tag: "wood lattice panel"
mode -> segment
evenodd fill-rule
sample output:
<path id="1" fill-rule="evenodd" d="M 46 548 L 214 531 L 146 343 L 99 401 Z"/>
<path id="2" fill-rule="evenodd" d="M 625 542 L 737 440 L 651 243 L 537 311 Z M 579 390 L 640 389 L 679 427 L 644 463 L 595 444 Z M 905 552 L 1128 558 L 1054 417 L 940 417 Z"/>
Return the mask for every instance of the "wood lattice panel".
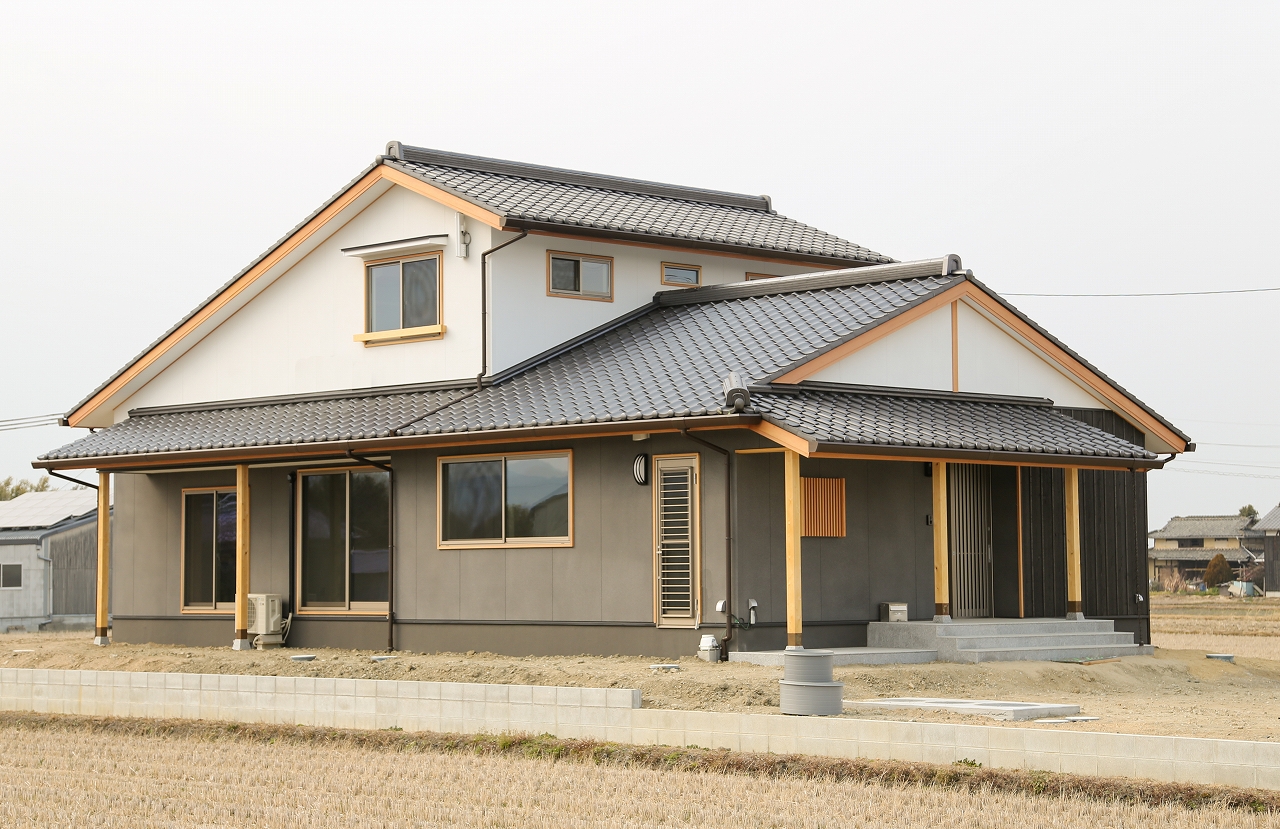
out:
<path id="1" fill-rule="evenodd" d="M 804 518 L 804 536 L 813 537 L 846 537 L 846 515 L 845 478 L 818 478 L 806 477 L 801 479 L 802 483 Z"/>

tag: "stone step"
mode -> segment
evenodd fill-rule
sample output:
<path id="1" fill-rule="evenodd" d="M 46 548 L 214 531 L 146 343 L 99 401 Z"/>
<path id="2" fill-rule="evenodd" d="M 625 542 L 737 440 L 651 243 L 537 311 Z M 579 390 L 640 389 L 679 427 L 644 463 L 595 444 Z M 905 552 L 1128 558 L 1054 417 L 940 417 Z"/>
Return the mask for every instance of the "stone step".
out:
<path id="1" fill-rule="evenodd" d="M 1152 653 L 1151 646 L 1129 645 L 1088 645 L 1071 647 L 1021 647 L 981 649 L 958 649 L 955 653 L 956 660 L 963 662 L 1012 661 L 1057 661 L 1147 655 Z"/>
<path id="2" fill-rule="evenodd" d="M 963 649 L 994 649 L 1007 648 L 1062 647 L 1134 645 L 1132 633 L 1098 632 L 1068 633 L 986 636 L 975 636 L 953 637 L 956 647 Z"/>
<path id="3" fill-rule="evenodd" d="M 1111 633 L 1114 628 L 1111 620 L 1067 620 L 1039 620 L 1020 622 L 971 622 L 959 621 L 948 623 L 936 624 L 937 635 L 949 637 L 1017 635 L 1022 634 L 1032 635 L 1062 633 Z"/>

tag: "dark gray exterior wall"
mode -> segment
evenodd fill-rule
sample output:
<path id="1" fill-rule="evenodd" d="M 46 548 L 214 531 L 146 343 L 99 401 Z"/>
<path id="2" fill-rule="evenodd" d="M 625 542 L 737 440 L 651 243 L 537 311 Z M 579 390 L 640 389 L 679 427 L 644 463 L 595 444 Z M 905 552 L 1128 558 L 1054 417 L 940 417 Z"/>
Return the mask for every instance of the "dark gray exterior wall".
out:
<path id="1" fill-rule="evenodd" d="M 912 619 L 931 619 L 933 611 L 932 527 L 930 523 L 932 486 L 922 463 L 804 458 L 801 464 L 802 477 L 845 478 L 846 510 L 846 538 L 803 538 L 802 543 L 802 599 L 806 647 L 860 646 L 866 643 L 866 623 L 878 619 L 878 604 L 883 601 L 908 602 Z M 750 598 L 759 602 L 756 629 L 735 631 L 733 649 L 760 650 L 786 646 L 785 526 L 782 455 L 774 453 L 737 456 L 737 523 L 735 565 L 734 614 L 745 619 Z"/>
<path id="2" fill-rule="evenodd" d="M 485 650 L 506 653 L 630 653 L 669 657 L 693 654 L 702 632 L 721 633 L 724 617 L 713 610 L 725 591 L 725 458 L 679 435 L 669 433 L 638 442 L 627 437 L 393 453 L 391 464 L 396 473 L 395 642 L 397 648 L 419 651 Z M 231 644 L 232 617 L 180 614 L 181 490 L 194 487 L 234 486 L 233 471 L 116 475 L 116 529 L 113 541 L 114 636 L 121 641 L 153 641 L 194 644 Z M 573 450 L 574 502 L 574 546 L 549 548 L 439 549 L 436 525 L 436 472 L 438 456 L 562 450 Z M 632 475 L 633 459 L 638 454 L 701 454 L 700 495 L 703 630 L 659 629 L 654 624 L 653 487 L 636 485 Z M 279 593 L 290 602 L 292 468 L 251 469 L 251 591 Z M 296 616 L 289 644 L 305 647 L 386 648 L 386 619 Z"/>

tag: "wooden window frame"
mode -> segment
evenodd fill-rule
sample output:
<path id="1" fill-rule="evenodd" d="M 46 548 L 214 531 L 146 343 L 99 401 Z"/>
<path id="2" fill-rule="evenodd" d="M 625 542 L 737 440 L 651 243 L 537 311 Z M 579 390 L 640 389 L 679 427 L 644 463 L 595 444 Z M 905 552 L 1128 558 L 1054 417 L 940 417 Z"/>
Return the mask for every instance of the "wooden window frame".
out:
<path id="1" fill-rule="evenodd" d="M 225 603 L 220 608 L 216 601 L 216 583 L 214 587 L 214 602 L 211 607 L 191 606 L 187 604 L 185 593 L 186 524 L 187 518 L 186 513 L 187 495 L 192 494 L 213 493 L 215 497 L 215 571 L 216 569 L 216 502 L 218 493 L 229 493 L 238 494 L 235 484 L 230 486 L 196 487 L 181 489 L 179 540 L 179 578 L 178 583 L 180 614 L 188 614 L 233 616 L 235 611 L 235 602 Z M 237 514 L 240 507 L 237 496 Z"/>
<path id="2" fill-rule="evenodd" d="M 0 582 L 0 590 L 8 590 L 19 591 L 24 589 L 23 580 L 23 566 L 21 562 L 5 562 L 0 564 L 0 578 L 2 578 L 2 572 L 3 568 L 15 567 L 19 568 L 18 582 L 18 586 L 4 586 Z"/>
<path id="3" fill-rule="evenodd" d="M 546 254 L 546 294 L 551 297 L 576 299 L 594 301 L 613 302 L 616 273 L 614 257 L 604 255 L 588 254 L 554 250 L 547 249 Z M 553 290 L 552 285 L 552 258 L 558 258 L 607 262 L 609 267 L 609 291 L 607 295 L 588 294 Z"/>
<path id="4" fill-rule="evenodd" d="M 702 558 L 701 457 L 699 453 L 683 453 L 655 454 L 650 458 L 650 486 L 652 490 L 652 516 L 651 520 L 653 580 L 653 618 L 656 627 L 667 629 L 699 629 L 702 623 L 702 585 L 701 580 Z M 694 472 L 692 504 L 692 592 L 694 607 L 690 618 L 664 617 L 661 612 L 661 578 L 658 546 L 660 537 L 658 524 L 660 513 L 658 464 L 659 460 L 690 460 Z"/>
<path id="5" fill-rule="evenodd" d="M 291 597 L 295 615 L 306 616 L 318 616 L 335 615 L 356 617 L 367 616 L 387 617 L 390 602 L 362 602 L 355 608 L 350 598 L 350 472 L 386 472 L 386 470 L 367 465 L 350 466 L 298 469 L 295 490 L 295 564 L 294 583 L 298 596 Z M 309 475 L 333 474 L 346 473 L 346 505 L 347 547 L 345 561 L 346 570 L 345 577 L 346 607 L 306 607 L 302 598 L 303 545 L 302 523 L 304 519 L 302 498 L 304 489 L 302 479 Z M 388 597 L 395 586 L 390 582 L 394 572 L 388 571 Z M 395 520 L 395 506 L 392 502 L 390 520 Z"/>
<path id="6" fill-rule="evenodd" d="M 702 266 L 669 262 L 660 262 L 660 283 L 665 286 L 685 288 L 694 288 L 703 286 Z M 669 282 L 666 278 L 666 270 L 668 267 L 692 270 L 697 273 L 697 281 L 693 283 Z"/>
<path id="7" fill-rule="evenodd" d="M 437 550 L 470 549 L 518 549 L 541 548 L 567 548 L 575 546 L 575 487 L 574 454 L 572 449 L 558 449 L 556 450 L 524 451 L 481 454 L 438 456 L 436 466 L 436 530 Z M 504 460 L 508 458 L 563 457 L 568 458 L 568 533 L 567 537 L 524 538 L 514 541 L 499 539 L 447 541 L 443 537 L 443 466 L 448 463 L 472 462 L 490 460 Z M 504 463 L 503 472 L 502 512 L 505 535 L 505 507 L 506 487 Z"/>
<path id="8" fill-rule="evenodd" d="M 442 339 L 447 330 L 443 320 L 444 284 L 443 252 L 439 250 L 418 254 L 400 256 L 363 262 L 363 322 L 364 333 L 353 335 L 353 341 L 362 343 L 365 348 L 387 345 Z M 375 332 L 370 331 L 371 323 L 370 296 L 371 292 L 370 269 L 376 266 L 397 263 L 402 264 L 433 258 L 437 260 L 437 325 L 394 329 Z M 403 267 L 401 267 L 401 320 L 403 325 Z"/>
<path id="9" fill-rule="evenodd" d="M 768 274 L 753 272 L 746 272 L 745 277 L 746 281 L 752 281 L 764 279 L 777 278 L 782 275 L 776 274 Z"/>

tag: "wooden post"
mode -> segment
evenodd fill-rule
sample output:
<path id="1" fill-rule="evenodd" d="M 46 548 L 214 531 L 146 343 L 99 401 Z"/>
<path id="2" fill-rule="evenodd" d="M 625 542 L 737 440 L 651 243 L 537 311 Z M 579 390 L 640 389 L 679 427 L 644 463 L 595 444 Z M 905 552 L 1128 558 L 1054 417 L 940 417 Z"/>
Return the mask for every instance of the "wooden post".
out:
<path id="1" fill-rule="evenodd" d="M 934 575 L 935 621 L 950 621 L 949 547 L 948 526 L 948 500 L 947 483 L 948 465 L 944 462 L 932 462 L 932 482 Z"/>
<path id="2" fill-rule="evenodd" d="M 109 645 L 108 635 L 110 599 L 110 549 L 111 545 L 110 526 L 110 472 L 99 470 L 99 479 L 97 514 L 97 539 L 96 612 L 94 645 Z"/>
<path id="3" fill-rule="evenodd" d="M 1083 618 L 1081 563 L 1080 517 L 1079 504 L 1079 469 L 1068 467 L 1065 471 L 1065 510 L 1067 589 L 1067 618 Z"/>
<path id="4" fill-rule="evenodd" d="M 784 487 L 785 499 L 787 627 L 787 648 L 802 648 L 802 564 L 801 541 L 803 530 L 803 506 L 800 470 L 800 456 L 795 450 L 787 449 L 784 454 Z"/>
<path id="5" fill-rule="evenodd" d="M 236 584 L 235 607 L 235 640 L 232 647 L 237 650 L 247 650 L 251 647 L 248 637 L 247 626 L 250 561 L 250 503 L 249 468 L 247 464 L 237 464 L 236 469 Z"/>

